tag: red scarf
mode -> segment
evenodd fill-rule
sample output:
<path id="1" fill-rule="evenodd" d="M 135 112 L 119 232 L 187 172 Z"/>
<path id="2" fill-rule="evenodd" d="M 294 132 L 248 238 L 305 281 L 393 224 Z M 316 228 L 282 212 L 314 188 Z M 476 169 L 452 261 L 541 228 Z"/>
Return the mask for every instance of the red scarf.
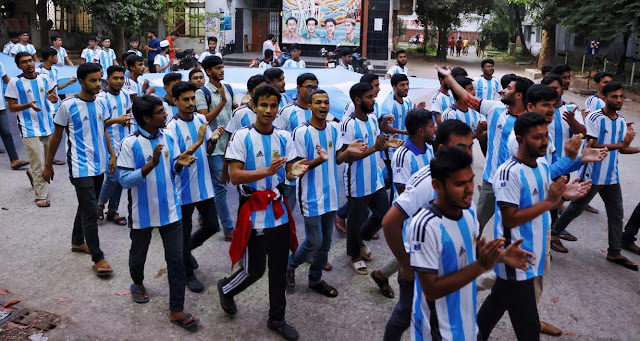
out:
<path id="1" fill-rule="evenodd" d="M 253 225 L 250 219 L 253 212 L 267 209 L 269 203 L 273 203 L 274 218 L 278 219 L 284 214 L 283 203 L 287 210 L 289 221 L 289 237 L 290 250 L 295 254 L 298 244 L 295 226 L 291 211 L 286 201 L 283 196 L 282 201 L 277 199 L 277 195 L 274 191 L 268 190 L 259 191 L 253 192 L 248 200 L 240 208 L 229 252 L 231 258 L 232 266 L 236 264 L 243 256 L 251 235 Z"/>

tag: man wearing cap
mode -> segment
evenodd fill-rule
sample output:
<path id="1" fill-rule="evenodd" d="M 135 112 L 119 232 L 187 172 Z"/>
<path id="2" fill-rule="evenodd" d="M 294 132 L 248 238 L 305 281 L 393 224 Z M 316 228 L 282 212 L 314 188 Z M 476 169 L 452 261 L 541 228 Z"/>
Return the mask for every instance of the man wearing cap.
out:
<path id="1" fill-rule="evenodd" d="M 88 47 L 83 50 L 81 54 L 81 58 L 83 58 L 86 63 L 98 63 L 100 62 L 102 50 L 99 48 L 97 43 L 98 41 L 97 37 L 91 36 L 88 40 Z"/>
<path id="2" fill-rule="evenodd" d="M 359 39 L 355 34 L 355 28 L 356 20 L 352 18 L 346 18 L 344 24 L 345 31 L 346 35 L 345 35 L 344 39 L 341 40 L 341 44 L 355 45 L 359 45 Z"/>
<path id="3" fill-rule="evenodd" d="M 155 69 L 156 73 L 168 73 L 171 71 L 171 67 L 176 64 L 176 59 L 172 58 L 168 55 L 170 48 L 170 42 L 166 40 L 160 41 L 160 53 L 155 57 L 153 62 Z"/>

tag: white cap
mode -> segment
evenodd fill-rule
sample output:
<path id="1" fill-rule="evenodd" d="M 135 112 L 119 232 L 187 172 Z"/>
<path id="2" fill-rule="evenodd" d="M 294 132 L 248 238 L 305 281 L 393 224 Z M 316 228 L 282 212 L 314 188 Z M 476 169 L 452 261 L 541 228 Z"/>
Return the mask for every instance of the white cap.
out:
<path id="1" fill-rule="evenodd" d="M 168 47 L 170 44 L 168 40 L 163 40 L 160 42 L 160 46 L 161 48 Z"/>

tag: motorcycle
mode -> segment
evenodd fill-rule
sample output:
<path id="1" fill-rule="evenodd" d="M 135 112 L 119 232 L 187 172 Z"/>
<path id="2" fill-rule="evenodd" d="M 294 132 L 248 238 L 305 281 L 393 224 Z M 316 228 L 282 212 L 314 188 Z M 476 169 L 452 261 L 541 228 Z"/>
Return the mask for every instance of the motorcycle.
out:
<path id="1" fill-rule="evenodd" d="M 363 74 L 365 74 L 373 72 L 373 66 L 367 58 L 362 56 L 358 53 L 357 52 L 352 54 L 353 59 L 352 60 L 351 64 L 353 67 L 355 72 Z"/>
<path id="2" fill-rule="evenodd" d="M 198 61 L 195 55 L 196 55 L 193 49 L 187 49 L 183 51 L 176 52 L 176 59 L 180 61 L 177 65 L 176 69 L 187 70 L 193 69 L 193 68 L 197 67 Z"/>
<path id="3" fill-rule="evenodd" d="M 328 68 L 335 68 L 337 65 L 337 57 L 336 59 L 338 49 L 334 50 L 335 51 L 330 51 L 323 47 L 320 51 L 320 55 L 321 57 L 325 57 L 325 67 Z"/>

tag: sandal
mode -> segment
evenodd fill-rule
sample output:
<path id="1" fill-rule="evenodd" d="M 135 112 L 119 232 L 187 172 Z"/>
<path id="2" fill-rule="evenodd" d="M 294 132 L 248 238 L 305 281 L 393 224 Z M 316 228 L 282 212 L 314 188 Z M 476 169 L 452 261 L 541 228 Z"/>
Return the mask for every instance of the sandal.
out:
<path id="1" fill-rule="evenodd" d="M 309 288 L 310 288 L 315 291 L 328 297 L 336 297 L 338 296 L 338 292 L 335 288 L 328 284 L 323 280 L 319 282 L 314 284 L 309 283 Z"/>
<path id="2" fill-rule="evenodd" d="M 65 165 L 66 163 L 64 161 L 56 159 L 54 159 L 52 163 L 54 165 Z"/>
<path id="3" fill-rule="evenodd" d="M 559 238 L 568 241 L 577 241 L 577 237 L 576 237 L 567 231 L 565 230 L 564 230 L 559 234 Z"/>
<path id="4" fill-rule="evenodd" d="M 379 234 L 377 233 L 376 233 L 370 238 L 373 240 L 379 240 L 380 238 Z"/>
<path id="5" fill-rule="evenodd" d="M 586 206 L 585 211 L 595 214 L 599 214 L 599 210 L 598 210 L 590 205 L 587 205 L 587 208 Z"/>
<path id="6" fill-rule="evenodd" d="M 104 204 L 98 204 L 97 207 L 97 214 L 98 218 L 96 218 L 100 221 L 103 221 L 104 219 L 104 211 L 105 207 Z"/>
<path id="7" fill-rule="evenodd" d="M 323 271 L 332 271 L 333 269 L 333 267 L 331 263 L 327 262 L 323 268 Z"/>
<path id="8" fill-rule="evenodd" d="M 106 260 L 103 259 L 93 265 L 92 268 L 94 272 L 95 272 L 98 277 L 103 278 L 109 277 L 113 272 L 113 270 L 109 264 Z"/>
<path id="9" fill-rule="evenodd" d="M 30 164 L 26 161 L 20 161 L 14 165 L 11 166 L 12 170 L 19 170 L 24 167 Z"/>
<path id="10" fill-rule="evenodd" d="M 226 296 L 223 292 L 223 288 L 225 284 L 225 278 L 218 280 L 217 285 L 221 307 L 227 315 L 232 316 L 237 313 L 237 307 L 234 298 Z"/>
<path id="11" fill-rule="evenodd" d="M 287 290 L 288 289 L 289 289 L 293 291 L 295 288 L 295 269 L 291 268 L 287 268 L 286 273 Z"/>
<path id="12" fill-rule="evenodd" d="M 551 239 L 550 241 L 550 245 L 551 249 L 557 252 L 564 253 L 568 253 L 568 249 L 563 246 L 562 242 L 558 239 Z"/>
<path id="13" fill-rule="evenodd" d="M 176 320 L 170 320 L 171 322 L 172 323 L 185 329 L 194 332 L 192 331 L 197 331 L 197 327 L 199 323 L 199 320 L 194 318 L 192 314 L 188 313 L 184 318 Z M 184 322 L 192 318 L 194 319 L 190 322 L 186 324 Z"/>
<path id="14" fill-rule="evenodd" d="M 134 286 L 136 285 L 132 283 L 130 286 L 131 297 L 132 297 L 133 302 L 143 304 L 141 303 L 146 303 L 150 300 L 148 296 L 147 295 L 146 289 L 140 289 Z M 145 297 L 143 298 L 136 298 L 134 294 L 142 295 Z"/>
<path id="15" fill-rule="evenodd" d="M 35 202 L 38 207 L 43 208 L 50 207 L 50 201 L 46 199 L 40 199 L 42 200 L 34 199 Z"/>
<path id="16" fill-rule="evenodd" d="M 553 325 L 547 322 L 540 321 L 540 332 L 548 335 L 555 336 L 560 336 L 562 335 L 562 331 L 560 329 Z"/>
<path id="17" fill-rule="evenodd" d="M 622 266 L 626 268 L 634 271 L 638 271 L 638 265 L 630 261 L 625 257 L 621 258 L 614 258 L 606 257 L 606 260 Z"/>
<path id="18" fill-rule="evenodd" d="M 367 267 L 363 260 L 359 260 L 361 261 L 352 262 L 352 266 L 355 272 L 360 275 L 367 275 L 369 272 Z"/>
<path id="19" fill-rule="evenodd" d="M 347 233 L 345 219 L 342 218 L 336 215 L 335 224 L 335 229 L 343 235 Z"/>
<path id="20" fill-rule="evenodd" d="M 106 220 L 112 222 L 117 225 L 122 226 L 126 226 L 127 224 L 127 219 L 124 217 L 119 216 L 119 213 L 114 211 L 108 211 L 106 215 Z"/>
<path id="21" fill-rule="evenodd" d="M 392 288 L 390 287 L 388 279 L 383 279 L 376 276 L 376 271 L 372 271 L 370 275 L 375 283 L 376 283 L 384 296 L 390 298 L 394 298 L 395 294 Z"/>
<path id="22" fill-rule="evenodd" d="M 372 258 L 372 253 L 365 244 L 361 248 L 361 257 L 368 261 L 372 261 L 373 257 Z"/>

